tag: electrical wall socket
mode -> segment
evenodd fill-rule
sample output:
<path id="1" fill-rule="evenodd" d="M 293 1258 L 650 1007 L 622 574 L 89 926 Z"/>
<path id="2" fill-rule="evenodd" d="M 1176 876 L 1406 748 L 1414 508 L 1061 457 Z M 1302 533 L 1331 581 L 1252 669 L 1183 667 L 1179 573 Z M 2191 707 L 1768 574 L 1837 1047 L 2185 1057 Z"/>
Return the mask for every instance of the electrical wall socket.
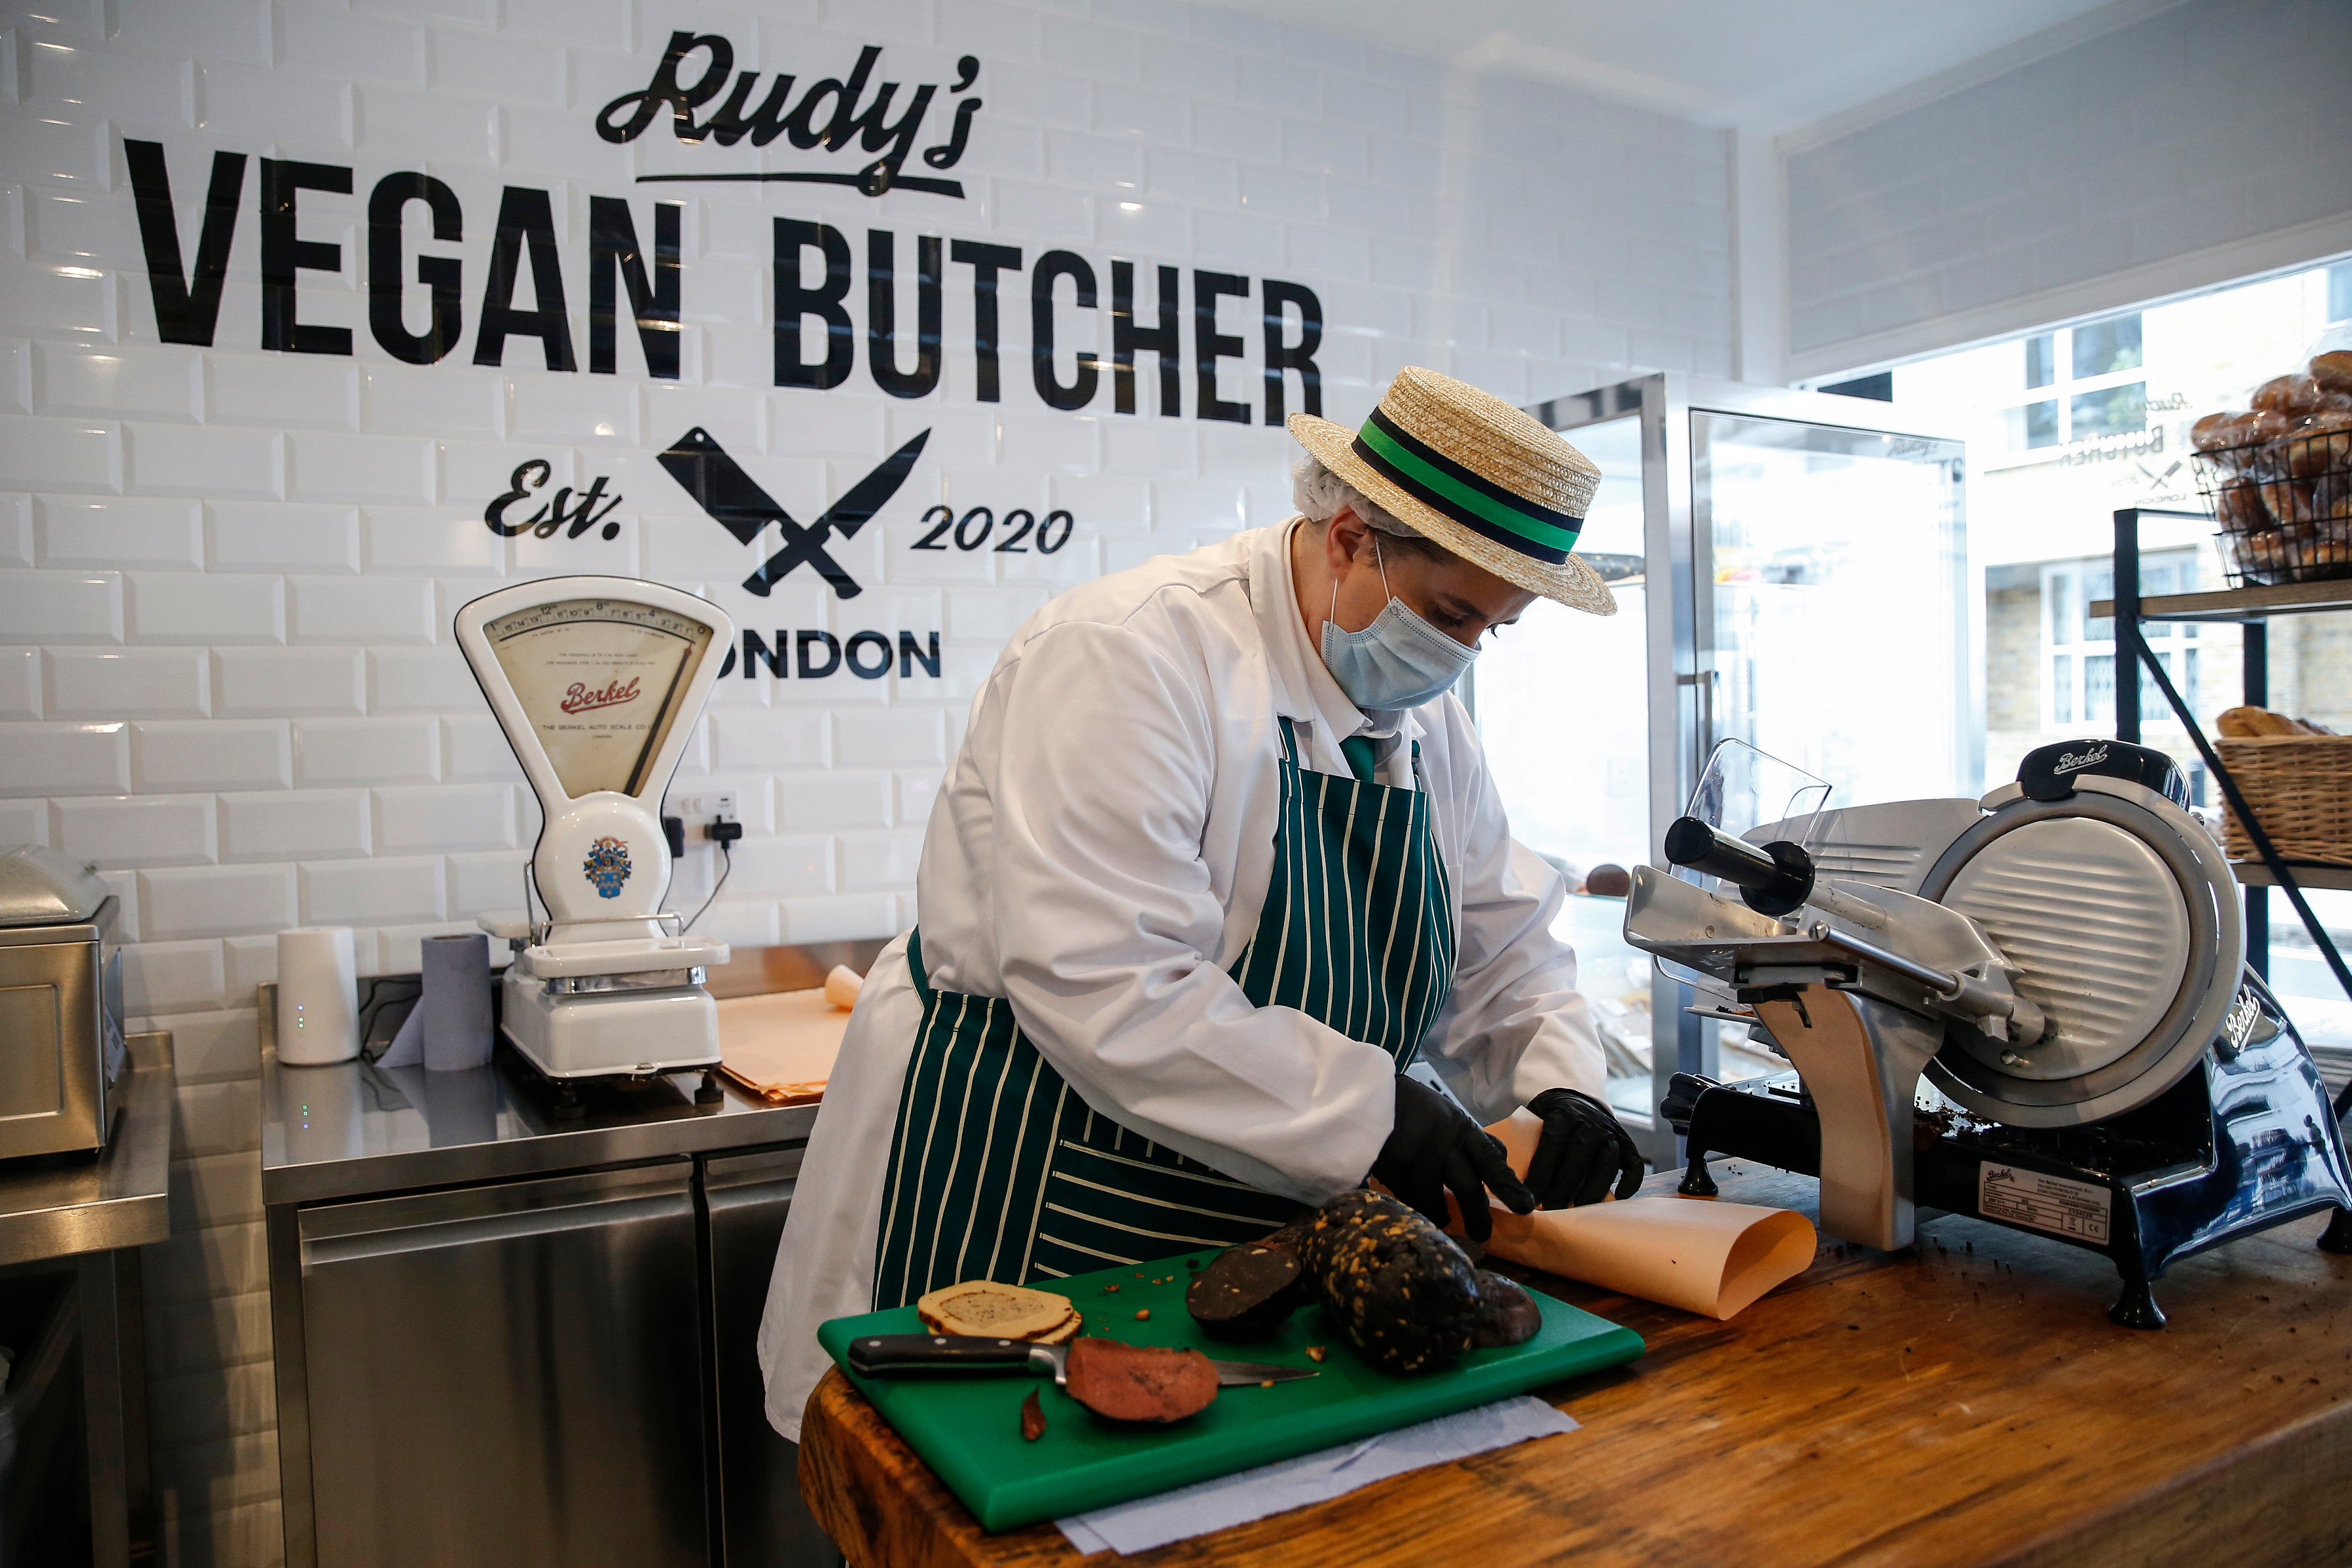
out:
<path id="1" fill-rule="evenodd" d="M 735 795 L 725 792 L 702 792 L 671 798 L 667 804 L 667 814 L 680 818 L 685 826 L 685 837 L 689 847 L 709 843 L 709 826 L 716 821 L 740 821 Z"/>

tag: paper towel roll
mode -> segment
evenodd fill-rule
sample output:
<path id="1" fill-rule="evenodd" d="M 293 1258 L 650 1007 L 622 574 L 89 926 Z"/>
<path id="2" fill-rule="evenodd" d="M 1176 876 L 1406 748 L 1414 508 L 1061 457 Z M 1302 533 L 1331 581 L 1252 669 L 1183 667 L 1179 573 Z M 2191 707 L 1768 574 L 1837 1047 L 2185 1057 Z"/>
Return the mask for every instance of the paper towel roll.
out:
<path id="1" fill-rule="evenodd" d="M 352 931 L 345 926 L 286 930 L 278 936 L 277 1055 L 286 1065 L 320 1065 L 348 1060 L 357 1055 L 359 1043 L 356 1023 L 356 967 Z"/>
<path id="2" fill-rule="evenodd" d="M 491 1002 L 488 942 L 481 932 L 428 938 L 421 943 L 423 992 L 418 1006 L 423 1015 L 423 1057 L 425 1068 L 435 1071 L 464 1070 L 482 1067 L 490 1059 L 492 1043 Z"/>

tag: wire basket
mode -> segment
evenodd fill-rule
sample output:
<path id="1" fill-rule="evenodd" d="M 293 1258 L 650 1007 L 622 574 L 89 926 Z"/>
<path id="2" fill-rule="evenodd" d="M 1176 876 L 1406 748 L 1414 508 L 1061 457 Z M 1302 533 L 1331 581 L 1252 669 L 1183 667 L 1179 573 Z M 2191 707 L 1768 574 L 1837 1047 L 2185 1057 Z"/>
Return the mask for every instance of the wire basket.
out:
<path id="1" fill-rule="evenodd" d="M 2326 414 L 2310 417 L 2273 439 L 2195 453 L 2199 486 L 2220 529 L 2218 536 L 2232 587 L 2352 578 L 2352 415 Z"/>

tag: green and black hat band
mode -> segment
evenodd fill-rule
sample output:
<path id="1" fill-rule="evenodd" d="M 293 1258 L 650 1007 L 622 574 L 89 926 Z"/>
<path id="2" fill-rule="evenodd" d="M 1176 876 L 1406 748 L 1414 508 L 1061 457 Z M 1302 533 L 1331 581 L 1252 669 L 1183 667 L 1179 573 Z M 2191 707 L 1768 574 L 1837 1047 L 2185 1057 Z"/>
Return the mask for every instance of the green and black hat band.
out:
<path id="1" fill-rule="evenodd" d="M 1376 407 L 1351 444 L 1354 453 L 1400 489 L 1470 530 L 1519 553 L 1554 566 L 1566 561 L 1575 543 L 1584 519 L 1544 507 L 1477 473 L 1420 440 Z"/>

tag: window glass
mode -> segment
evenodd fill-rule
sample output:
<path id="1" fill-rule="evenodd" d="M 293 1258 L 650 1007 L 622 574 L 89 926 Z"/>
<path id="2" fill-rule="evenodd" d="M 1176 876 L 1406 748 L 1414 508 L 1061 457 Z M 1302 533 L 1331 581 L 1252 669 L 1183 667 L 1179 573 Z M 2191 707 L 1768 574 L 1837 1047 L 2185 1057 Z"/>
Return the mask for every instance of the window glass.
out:
<path id="1" fill-rule="evenodd" d="M 2095 724 L 2108 724 L 2113 722 L 2115 686 L 2114 657 L 2111 653 L 2086 657 L 2084 661 L 2084 721 Z"/>
<path id="2" fill-rule="evenodd" d="M 2046 333 L 2026 340 L 2024 346 L 2026 373 L 2024 384 L 2030 389 L 2048 386 L 2055 380 L 2054 335 Z"/>
<path id="3" fill-rule="evenodd" d="M 2118 509 L 2141 507 L 2142 590 L 2150 596 L 2211 592 L 2229 586 L 2198 479 L 2189 432 L 2206 415 L 2248 409 L 2255 388 L 2296 369 L 2352 316 L 2352 258 L 2342 258 L 1900 365 L 1893 373 L 1895 408 L 1928 426 L 1967 436 L 1969 555 L 1982 580 L 1985 780 L 1990 787 L 2014 777 L 2020 758 L 2036 746 L 2112 732 L 2116 676 L 2111 626 L 2090 626 L 2083 601 L 2105 595 L 2084 574 L 2108 562 Z M 2276 618 L 2269 626 L 2265 706 L 2347 731 L 2352 718 L 2352 611 Z M 2282 898 L 2270 900 L 2273 984 L 2335 1088 L 2352 1076 L 2352 1008 Z M 2245 674 L 2238 626 L 2147 621 L 2143 635 L 2209 737 L 2218 713 L 2243 700 Z M 2188 734 L 2143 669 L 2129 677 L 2141 683 L 2143 741 L 2178 762 L 2202 812 L 2218 829 L 2220 796 Z M 2310 902 L 2343 942 L 2352 945 L 2352 892 L 2311 892 Z"/>
<path id="4" fill-rule="evenodd" d="M 2132 383 L 2072 397 L 2073 437 L 2076 440 L 2142 430 L 2147 425 L 2147 390 L 2144 383 Z"/>
<path id="5" fill-rule="evenodd" d="M 2113 622 L 2105 618 L 2089 618 L 2089 602 L 2113 597 L 2113 569 L 2111 559 L 2087 565 L 2083 574 L 2082 600 L 2084 616 L 2080 637 L 2083 641 L 2111 641 L 2113 635 Z"/>
<path id="6" fill-rule="evenodd" d="M 2142 364 L 2142 330 L 2140 315 L 2136 313 L 2072 329 L 2073 376 L 2081 379 L 2139 368 Z"/>

